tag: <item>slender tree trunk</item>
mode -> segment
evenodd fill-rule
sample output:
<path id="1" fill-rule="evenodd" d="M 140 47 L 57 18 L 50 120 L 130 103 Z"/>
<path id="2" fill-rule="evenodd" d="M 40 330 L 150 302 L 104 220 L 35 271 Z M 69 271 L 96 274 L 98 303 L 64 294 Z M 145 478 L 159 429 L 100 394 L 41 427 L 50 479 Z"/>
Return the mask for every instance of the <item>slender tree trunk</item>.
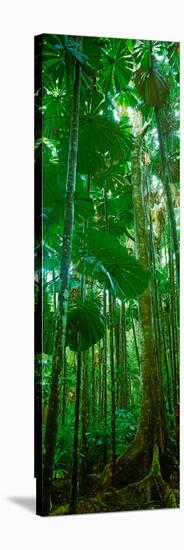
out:
<path id="1" fill-rule="evenodd" d="M 95 346 L 93 346 L 92 349 L 92 409 L 93 427 L 93 431 L 95 431 L 96 427 L 96 381 L 95 362 Z"/>
<path id="2" fill-rule="evenodd" d="M 127 369 L 126 358 L 127 360 L 126 353 L 126 321 L 125 308 L 125 304 L 126 303 L 122 302 L 120 308 L 120 335 L 119 333 L 120 341 L 120 358 L 119 381 L 119 408 L 126 408 L 128 404 L 128 388 Z"/>
<path id="3" fill-rule="evenodd" d="M 140 360 L 138 347 L 137 340 L 136 332 L 135 327 L 133 316 L 131 311 L 131 313 L 132 327 L 134 339 L 135 349 L 136 353 L 137 361 L 139 372 L 139 377 L 141 374 L 141 365 Z"/>
<path id="4" fill-rule="evenodd" d="M 82 494 L 84 494 L 87 487 L 87 439 L 86 434 L 88 431 L 89 402 L 88 389 L 88 350 L 85 350 L 82 354 L 82 436 L 81 451 L 82 457 L 81 464 L 80 487 Z M 84 270 L 81 277 L 81 298 L 84 303 L 86 296 L 86 279 L 85 270 Z M 85 249 L 85 247 L 87 230 L 89 221 L 85 220 L 83 226 L 83 245 Z M 89 197 L 90 190 L 90 176 L 88 176 L 86 182 L 86 190 Z"/>
<path id="5" fill-rule="evenodd" d="M 173 410 L 172 403 L 173 399 L 172 398 L 171 384 L 170 377 L 168 361 L 167 352 L 166 340 L 163 313 L 162 299 L 160 295 L 160 312 L 161 322 L 162 334 L 163 348 L 163 352 L 164 362 L 166 374 L 166 392 L 169 410 L 170 414 L 172 414 Z"/>
<path id="6" fill-rule="evenodd" d="M 66 354 L 66 347 L 64 351 L 64 356 L 63 361 L 64 359 L 63 370 L 63 385 L 62 406 L 62 425 L 66 424 L 65 423 L 66 404 L 66 383 L 67 371 Z"/>
<path id="7" fill-rule="evenodd" d="M 106 464 L 107 460 L 107 328 L 106 315 L 107 311 L 106 296 L 106 291 L 104 288 L 104 294 L 103 311 L 105 322 L 105 327 L 103 341 L 103 378 L 102 382 L 103 386 L 103 407 L 104 427 L 104 465 Z"/>
<path id="8" fill-rule="evenodd" d="M 115 469 L 116 444 L 116 433 L 115 410 L 115 384 L 114 361 L 114 351 L 113 316 L 113 303 L 111 294 L 110 290 L 108 294 L 109 300 L 109 335 L 110 357 L 110 362 L 111 384 L 111 433 L 112 455 L 112 470 L 114 473 Z M 104 187 L 104 212 L 106 232 L 110 231 L 109 230 L 109 222 L 108 211 L 107 196 L 106 181 Z"/>
<path id="9" fill-rule="evenodd" d="M 83 374 L 82 393 L 82 438 L 81 455 L 82 453 L 81 470 L 80 492 L 84 495 L 87 488 L 87 455 L 88 451 L 86 434 L 88 431 L 89 412 L 88 391 L 89 380 L 88 379 L 88 349 L 82 353 Z"/>
<path id="10" fill-rule="evenodd" d="M 73 454 L 72 469 L 71 493 L 70 506 L 70 513 L 74 515 L 77 511 L 78 486 L 78 456 L 79 434 L 79 428 L 80 408 L 80 404 L 81 382 L 81 369 L 82 365 L 81 352 L 79 351 L 77 355 L 77 368 L 76 389 L 75 412 L 74 438 Z"/>
<path id="11" fill-rule="evenodd" d="M 44 451 L 43 478 L 43 483 L 42 488 L 43 492 L 42 509 L 42 514 L 46 515 L 50 512 L 51 499 L 52 473 L 57 433 L 58 415 L 60 402 L 61 386 L 61 374 L 63 366 L 67 319 L 68 295 L 69 270 L 71 262 L 73 229 L 74 221 L 74 197 L 76 182 L 77 154 L 78 150 L 79 113 L 80 97 L 80 64 L 75 62 L 74 72 L 73 93 L 71 116 L 71 123 L 69 143 L 68 162 L 65 205 L 63 241 L 62 248 L 60 277 L 61 281 L 61 288 L 59 294 L 59 300 L 56 325 L 54 351 L 53 355 L 51 384 L 46 427 Z"/>
<path id="12" fill-rule="evenodd" d="M 174 375 L 174 367 L 175 359 L 173 342 L 172 335 L 172 329 L 171 300 L 171 296 L 167 298 L 166 302 L 162 305 L 161 301 L 163 323 L 166 328 L 165 338 L 166 340 L 166 348 L 169 352 L 169 360 L 170 372 L 169 374 L 171 379 L 172 395 L 173 407 L 175 403 L 176 391 L 176 383 Z M 166 243 L 165 232 L 163 234 L 164 249 L 165 259 L 165 264 L 167 267 L 167 275 L 169 279 L 171 278 L 170 267 L 170 241 L 169 236 Z M 171 280 L 170 282 L 171 286 L 172 286 Z"/>
<path id="13" fill-rule="evenodd" d="M 175 405 L 176 387 L 176 383 L 174 373 L 174 352 L 172 335 L 172 331 L 171 322 L 172 322 L 170 310 L 171 306 L 169 300 L 166 305 L 166 317 L 167 335 L 168 343 L 170 359 L 170 366 L 172 381 L 173 392 L 174 398 L 174 403 Z"/>
<path id="14" fill-rule="evenodd" d="M 109 316 L 110 344 L 110 361 L 111 383 L 111 433 L 112 455 L 112 471 L 114 472 L 115 468 L 116 444 L 116 437 L 115 416 L 115 383 L 114 362 L 114 350 L 113 317 L 113 303 L 111 293 L 109 290 Z"/>
<path id="15" fill-rule="evenodd" d="M 56 292 L 55 276 L 55 270 L 52 271 L 53 285 L 53 295 L 54 309 L 55 314 L 57 310 Z"/>
<path id="16" fill-rule="evenodd" d="M 173 266 L 172 255 L 172 251 L 170 247 L 170 242 L 169 245 L 169 263 L 170 285 L 171 290 L 170 297 L 170 319 L 171 337 L 172 341 L 173 361 L 173 367 L 174 389 L 174 400 L 175 406 L 177 405 L 179 397 L 178 393 L 178 369 L 177 364 L 178 360 L 177 353 L 177 334 L 175 314 L 175 298 L 174 279 Z"/>
<path id="17" fill-rule="evenodd" d="M 103 396 L 102 391 L 103 387 L 102 389 L 102 348 L 99 348 L 100 353 L 99 362 L 99 411 L 98 413 L 99 423 L 102 419 L 102 409 L 103 405 L 102 400 Z"/>
<path id="18" fill-rule="evenodd" d="M 116 388 L 115 392 L 116 396 L 116 402 L 118 407 L 119 405 L 119 383 L 120 365 L 120 319 L 118 319 L 118 321 L 115 325 L 114 329 L 115 345 L 115 352 L 116 378 Z"/>

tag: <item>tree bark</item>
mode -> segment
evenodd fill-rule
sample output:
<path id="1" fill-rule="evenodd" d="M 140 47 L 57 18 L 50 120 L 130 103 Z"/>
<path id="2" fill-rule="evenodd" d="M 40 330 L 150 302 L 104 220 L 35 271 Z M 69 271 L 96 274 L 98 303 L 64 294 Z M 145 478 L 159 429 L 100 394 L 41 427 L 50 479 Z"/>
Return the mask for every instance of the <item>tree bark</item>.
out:
<path id="1" fill-rule="evenodd" d="M 141 337 L 141 366 L 143 387 L 141 413 L 139 424 L 135 438 L 132 444 L 125 453 L 117 460 L 117 471 L 114 480 L 118 484 L 124 485 L 128 483 L 142 479 L 149 470 L 152 462 L 154 444 L 158 445 L 160 453 L 164 453 L 164 431 L 162 423 L 162 388 L 156 355 L 155 337 L 154 330 L 152 309 L 151 288 L 150 283 L 148 287 L 139 299 L 139 310 Z M 142 192 L 141 165 L 141 151 L 142 141 L 149 125 L 146 125 L 137 137 L 136 136 L 132 160 L 132 175 L 135 233 L 136 253 L 137 257 L 146 269 L 149 267 L 149 261 L 146 238 L 145 220 L 145 216 Z"/>
<path id="2" fill-rule="evenodd" d="M 113 319 L 113 303 L 112 298 L 111 291 L 108 292 L 109 304 L 109 340 L 110 362 L 111 386 L 111 434 L 112 456 L 112 470 L 114 474 L 115 469 L 116 449 L 116 434 L 115 405 L 115 384 L 114 361 L 114 342 Z M 109 232 L 109 218 L 108 214 L 107 193 L 106 181 L 104 184 L 104 209 L 105 227 L 107 232 Z"/>
<path id="3" fill-rule="evenodd" d="M 135 326 L 132 311 L 131 313 L 132 329 L 133 331 L 134 341 L 136 354 L 138 367 L 139 373 L 139 377 L 141 374 L 141 365 L 140 361 L 138 345 L 137 340 Z"/>
<path id="4" fill-rule="evenodd" d="M 171 230 L 172 234 L 173 246 L 175 254 L 176 270 L 177 274 L 178 284 L 179 285 L 180 274 L 179 257 L 179 247 L 178 243 L 176 223 L 174 210 L 173 206 L 172 197 L 170 186 L 169 176 L 168 161 L 167 149 L 163 134 L 161 120 L 161 114 L 159 109 L 155 107 L 155 112 L 159 142 L 160 146 L 160 151 L 162 166 L 162 179 L 164 187 L 167 200 L 167 204 L 170 224 L 171 224 Z"/>
<path id="5" fill-rule="evenodd" d="M 70 135 L 69 142 L 68 163 L 66 185 L 65 212 L 64 217 L 64 225 L 60 273 L 61 287 L 60 289 L 56 325 L 54 351 L 53 355 L 51 384 L 47 418 L 44 449 L 43 472 L 43 487 L 42 514 L 46 515 L 50 512 L 51 502 L 52 473 L 57 433 L 58 417 L 61 389 L 61 374 L 63 366 L 67 319 L 68 295 L 69 271 L 71 262 L 72 248 L 72 241 L 74 221 L 74 196 L 76 184 L 77 155 L 78 151 L 79 110 L 80 100 L 80 74 L 81 72 L 80 65 L 76 60 L 74 68 L 73 95 L 72 102 Z"/>

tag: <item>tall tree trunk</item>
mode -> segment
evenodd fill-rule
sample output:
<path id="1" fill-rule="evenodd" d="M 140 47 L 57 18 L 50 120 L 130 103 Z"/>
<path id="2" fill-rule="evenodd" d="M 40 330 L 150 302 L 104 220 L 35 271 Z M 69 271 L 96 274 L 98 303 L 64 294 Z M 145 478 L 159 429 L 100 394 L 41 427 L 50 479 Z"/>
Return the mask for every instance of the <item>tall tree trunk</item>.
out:
<path id="1" fill-rule="evenodd" d="M 66 408 L 66 384 L 67 370 L 66 353 L 66 347 L 64 351 L 63 364 L 63 386 L 62 403 L 62 424 L 64 427 L 65 422 Z"/>
<path id="2" fill-rule="evenodd" d="M 57 310 L 57 306 L 56 291 L 55 275 L 55 270 L 53 269 L 52 273 L 53 287 L 53 297 L 54 309 L 55 314 Z"/>
<path id="3" fill-rule="evenodd" d="M 120 308 L 120 331 L 119 335 L 120 347 L 120 357 L 119 380 L 119 400 L 118 404 L 119 408 L 126 408 L 128 404 L 128 383 L 127 376 L 126 353 L 126 323 L 125 308 L 125 304 L 126 303 L 122 302 Z"/>
<path id="4" fill-rule="evenodd" d="M 76 391 L 75 414 L 74 439 L 72 469 L 72 484 L 70 504 L 70 513 L 77 514 L 77 503 L 79 490 L 84 495 L 86 488 L 86 477 L 87 473 L 86 469 L 87 461 L 87 446 L 86 433 L 88 429 L 88 352 L 87 350 L 83 352 L 78 351 L 77 358 L 77 374 Z M 80 477 L 79 474 L 79 442 L 80 420 L 80 407 L 81 385 L 81 379 L 82 381 L 82 430 L 81 436 L 82 436 L 81 446 L 82 456 Z M 85 301 L 86 293 L 86 280 L 85 271 L 83 271 L 80 283 L 80 295 L 83 302 Z M 83 246 L 85 246 L 85 242 L 87 227 L 87 222 L 85 219 L 83 226 Z M 89 194 L 90 178 L 87 178 L 87 191 Z M 80 479 L 80 490 L 79 487 L 79 477 Z"/>
<path id="5" fill-rule="evenodd" d="M 116 397 L 116 402 L 118 407 L 119 405 L 119 381 L 120 363 L 120 319 L 118 319 L 118 320 L 115 324 L 114 328 L 115 346 L 115 353 L 116 379 L 116 391 L 115 389 Z"/>
<path id="6" fill-rule="evenodd" d="M 93 431 L 95 431 L 96 427 L 96 379 L 95 360 L 95 346 L 92 346 L 92 409 L 93 427 Z"/>
<path id="7" fill-rule="evenodd" d="M 178 361 L 179 363 L 178 352 L 178 338 L 177 340 L 178 329 L 176 316 L 175 289 L 174 275 L 173 256 L 172 250 L 170 244 L 170 240 L 168 249 L 169 251 L 169 264 L 170 286 L 170 323 L 172 343 L 173 357 L 173 367 L 174 389 L 174 398 L 175 408 L 178 403 L 179 399 L 179 368 Z"/>
<path id="8" fill-rule="evenodd" d="M 88 406 L 89 408 L 88 383 L 88 356 L 89 358 L 88 350 L 85 350 L 82 354 L 82 440 L 81 444 L 82 456 L 81 465 L 80 488 L 83 495 L 86 489 L 87 473 L 87 441 L 86 434 L 88 431 L 88 417 L 89 413 Z M 86 296 L 86 281 L 85 268 L 81 277 L 81 298 L 84 303 Z M 83 246 L 85 249 L 86 243 L 86 237 L 88 225 L 88 221 L 86 219 L 83 224 Z M 90 176 L 88 176 L 86 182 L 86 191 L 89 197 L 90 187 Z"/>
<path id="9" fill-rule="evenodd" d="M 82 439 L 81 452 L 82 456 L 81 465 L 80 488 L 80 493 L 84 495 L 87 488 L 87 452 L 88 450 L 86 433 L 88 432 L 89 403 L 88 396 L 88 386 L 89 382 L 88 377 L 88 358 L 89 354 L 87 349 L 82 354 L 83 375 L 82 390 Z"/>
<path id="10" fill-rule="evenodd" d="M 139 424 L 135 438 L 132 444 L 125 453 L 117 460 L 117 473 L 114 480 L 118 483 L 125 484 L 141 479 L 148 472 L 152 462 L 154 444 L 156 444 L 162 454 L 164 450 L 164 430 L 162 422 L 162 398 L 160 374 L 156 357 L 155 338 L 153 322 L 151 288 L 149 283 L 148 287 L 139 299 L 139 307 L 141 338 L 141 360 L 143 389 L 142 398 L 141 414 Z M 149 125 L 146 125 L 142 130 L 135 140 L 132 162 L 132 174 L 133 196 L 135 227 L 135 233 L 136 251 L 137 257 L 145 268 L 149 267 L 145 225 L 145 216 L 142 192 L 141 161 L 141 151 L 142 141 Z"/>
<path id="11" fill-rule="evenodd" d="M 158 287 L 156 273 L 156 265 L 155 250 L 153 233 L 153 229 L 151 209 L 151 200 L 150 196 L 151 188 L 151 177 L 149 164 L 144 167 L 144 173 L 143 182 L 144 180 L 143 197 L 146 191 L 146 199 L 145 212 L 147 223 L 147 232 L 146 236 L 147 240 L 147 244 L 149 251 L 149 264 L 152 268 L 151 280 L 152 286 L 152 303 L 153 319 L 155 339 L 155 346 L 158 365 L 160 371 L 161 381 L 162 379 L 162 345 L 161 332 L 159 312 L 158 297 Z"/>
<path id="12" fill-rule="evenodd" d="M 79 435 L 79 430 L 80 408 L 80 404 L 81 382 L 81 370 L 82 364 L 81 351 L 79 351 L 77 355 L 77 367 L 76 388 L 75 411 L 74 439 L 73 453 L 72 470 L 71 490 L 70 507 L 70 513 L 74 515 L 77 511 L 78 486 L 78 457 Z"/>
<path id="13" fill-rule="evenodd" d="M 103 341 L 103 377 L 102 381 L 103 389 L 103 408 L 104 428 L 104 465 L 106 464 L 107 460 L 107 323 L 106 319 L 107 307 L 106 290 L 104 288 L 103 295 L 103 311 L 105 322 L 105 327 Z"/>
<path id="14" fill-rule="evenodd" d="M 99 341 L 98 346 L 98 419 L 100 423 L 102 416 L 102 357 L 103 347 L 102 349 Z"/>
<path id="15" fill-rule="evenodd" d="M 76 60 L 74 68 L 73 96 L 71 112 L 71 123 L 69 143 L 68 162 L 66 185 L 66 191 L 63 238 L 61 260 L 61 267 L 60 271 L 61 287 L 59 294 L 59 299 L 56 324 L 55 339 L 52 366 L 52 375 L 45 437 L 44 452 L 43 475 L 43 481 L 40 481 L 42 485 L 41 489 L 43 493 L 42 506 L 41 514 L 46 515 L 50 512 L 50 505 L 52 481 L 52 473 L 57 433 L 58 417 L 61 389 L 61 374 L 63 366 L 67 319 L 68 295 L 69 270 L 71 262 L 72 248 L 72 242 L 74 219 L 74 196 L 76 184 L 76 172 L 77 164 L 78 142 L 79 118 L 80 92 L 80 74 L 81 72 L 80 65 Z"/>
<path id="16" fill-rule="evenodd" d="M 175 254 L 176 268 L 178 283 L 179 284 L 180 269 L 179 264 L 179 248 L 177 234 L 175 215 L 174 210 L 171 191 L 169 178 L 168 157 L 167 150 L 167 146 L 163 135 L 161 117 L 161 110 L 155 107 L 155 112 L 157 127 L 159 141 L 160 147 L 160 151 L 162 166 L 162 179 L 164 187 L 167 200 L 168 213 L 171 226 L 172 237 L 173 243 L 173 247 Z"/>
<path id="17" fill-rule="evenodd" d="M 113 303 L 111 293 L 109 290 L 109 323 L 110 339 L 109 343 L 110 347 L 110 361 L 111 383 L 111 434 L 112 456 L 112 471 L 114 472 L 115 468 L 116 438 L 115 414 L 115 383 L 114 360 L 114 341 L 113 318 Z"/>
<path id="18" fill-rule="evenodd" d="M 112 468 L 113 474 L 115 470 L 116 442 L 116 433 L 115 410 L 115 384 L 114 361 L 114 342 L 113 319 L 113 302 L 111 292 L 110 290 L 108 294 L 109 302 L 109 336 L 110 358 L 110 363 L 111 385 L 111 434 L 112 456 Z M 104 214 L 106 231 L 109 232 L 109 218 L 108 214 L 107 191 L 107 187 L 105 181 L 104 188 Z"/>

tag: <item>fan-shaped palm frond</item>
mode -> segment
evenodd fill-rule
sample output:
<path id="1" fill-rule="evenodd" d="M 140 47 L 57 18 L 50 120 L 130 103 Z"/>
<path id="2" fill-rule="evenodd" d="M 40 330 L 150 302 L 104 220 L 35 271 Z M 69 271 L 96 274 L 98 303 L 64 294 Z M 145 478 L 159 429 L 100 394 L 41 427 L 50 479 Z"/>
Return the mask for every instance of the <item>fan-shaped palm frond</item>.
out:
<path id="1" fill-rule="evenodd" d="M 120 245 L 119 241 L 113 236 L 100 230 L 94 229 L 90 229 L 88 232 L 86 244 L 86 251 L 80 253 L 76 259 L 78 262 L 77 270 L 81 271 L 85 270 L 85 273 L 93 278 L 98 280 L 103 283 L 122 299 L 127 298 L 134 298 L 143 293 L 148 284 L 149 278 L 149 272 L 144 269 L 134 256 L 128 254 L 126 248 Z"/>
<path id="2" fill-rule="evenodd" d="M 111 226 L 113 233 L 122 234 L 125 228 L 132 224 L 133 220 L 132 190 L 128 185 L 124 185 L 120 192 L 116 191 L 116 195 L 112 194 L 107 196 L 107 207 L 109 218 L 109 228 L 111 234 Z M 104 198 L 97 204 L 97 208 L 98 218 L 102 219 L 102 223 L 105 223 L 104 214 Z"/>
<path id="3" fill-rule="evenodd" d="M 124 41 L 117 39 L 110 39 L 108 45 L 104 48 L 102 48 L 102 52 L 101 61 L 103 69 L 103 73 L 100 79 L 100 84 L 105 91 L 115 93 L 120 92 L 128 83 L 130 79 L 132 74 L 133 62 L 132 56 L 126 45 Z"/>
<path id="4" fill-rule="evenodd" d="M 162 48 L 161 44 L 159 42 L 149 41 L 139 41 L 135 48 L 134 52 L 134 56 L 138 67 L 136 71 L 135 78 L 135 83 L 138 91 L 147 106 L 162 107 L 165 103 L 168 92 L 168 84 L 162 69 L 161 68 L 161 64 L 157 57 L 160 52 Z"/>
<path id="5" fill-rule="evenodd" d="M 112 190 L 116 187 L 121 188 L 125 185 L 126 185 L 128 180 L 127 180 L 129 172 L 129 166 L 128 162 L 123 162 L 123 164 L 120 160 L 120 162 L 115 162 L 111 164 L 113 165 L 108 166 L 106 165 L 98 172 L 94 174 L 93 180 L 92 180 L 95 187 L 104 187 L 104 183 L 106 183 L 106 189 L 108 190 Z"/>
<path id="6" fill-rule="evenodd" d="M 54 139 L 50 139 L 46 136 L 43 136 L 35 141 L 35 161 L 39 160 L 41 162 L 43 161 L 47 163 L 51 163 L 53 164 L 58 163 L 59 159 L 58 152 L 59 147 L 59 143 L 58 141 Z"/>
<path id="7" fill-rule="evenodd" d="M 139 93 L 144 100 L 145 104 L 149 106 L 162 107 L 166 100 L 168 89 L 167 83 L 165 78 L 159 69 L 159 65 L 155 63 L 147 70 L 143 70 L 142 66 L 137 70 L 135 80 L 136 85 Z"/>
<path id="8" fill-rule="evenodd" d="M 78 61 L 81 66 L 82 70 L 88 75 L 94 75 L 94 69 L 90 63 L 88 59 L 86 54 L 81 52 L 80 42 L 75 40 L 72 36 L 64 35 L 45 35 L 44 40 L 44 47 L 43 60 L 45 67 L 51 69 L 53 75 L 55 74 L 59 75 L 62 81 L 64 75 L 66 71 L 68 77 L 72 75 L 72 66 L 75 61 Z"/>
<path id="9" fill-rule="evenodd" d="M 120 146 L 121 140 L 121 131 L 118 124 L 114 120 L 110 120 L 107 116 L 91 113 L 81 118 L 80 123 L 78 158 L 78 170 L 83 174 L 93 174 L 103 166 L 104 160 L 104 155 L 109 153 L 109 150 L 112 155 L 112 149 L 117 150 L 114 148 L 120 148 L 121 154 L 123 156 L 123 151 Z"/>
<path id="10" fill-rule="evenodd" d="M 62 165 L 56 164 L 58 165 L 45 165 L 44 178 L 44 189 L 43 198 L 44 210 L 47 214 L 48 218 L 48 223 L 50 217 L 50 223 L 55 223 L 62 226 L 64 214 L 65 194 L 65 189 L 66 167 Z M 79 184 L 77 184 L 76 190 L 74 198 L 75 204 L 75 209 L 76 219 L 81 218 L 87 219 L 94 216 L 94 207 L 92 198 L 90 198 L 84 188 Z"/>
<path id="11" fill-rule="evenodd" d="M 121 106 L 122 108 L 126 107 L 130 107 L 135 108 L 138 104 L 140 100 L 136 91 L 134 87 L 131 88 L 130 86 L 125 88 L 120 92 L 115 99 L 116 103 L 119 107 Z"/>
<path id="12" fill-rule="evenodd" d="M 68 101 L 67 99 L 66 88 L 62 86 L 58 79 L 56 82 L 51 81 L 48 87 L 45 87 L 44 90 L 42 103 L 43 121 L 43 127 L 47 134 L 47 127 L 49 130 L 62 128 L 64 121 L 64 116 L 66 113 L 66 109 Z"/>
<path id="13" fill-rule="evenodd" d="M 133 50 L 133 56 L 135 61 L 137 65 L 141 65 L 141 66 L 144 71 L 148 71 L 152 63 L 151 56 L 155 57 L 161 54 L 162 47 L 162 43 L 157 41 L 141 40 L 137 40 L 135 44 L 135 46 Z"/>
<path id="14" fill-rule="evenodd" d="M 81 298 L 77 298 L 76 301 L 69 306 L 68 314 L 67 331 L 67 343 L 73 351 L 82 351 L 87 349 L 93 345 L 97 342 L 103 337 L 104 329 L 104 318 L 102 314 L 99 306 L 99 302 L 88 298 L 83 302 Z"/>

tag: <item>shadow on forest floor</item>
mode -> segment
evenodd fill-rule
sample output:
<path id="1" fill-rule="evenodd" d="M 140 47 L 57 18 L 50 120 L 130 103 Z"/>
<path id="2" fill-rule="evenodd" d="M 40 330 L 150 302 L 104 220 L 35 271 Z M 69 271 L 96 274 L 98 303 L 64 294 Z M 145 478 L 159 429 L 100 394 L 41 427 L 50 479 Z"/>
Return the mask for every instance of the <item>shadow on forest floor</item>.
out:
<path id="1" fill-rule="evenodd" d="M 14 504 L 22 507 L 32 513 L 36 513 L 36 501 L 34 497 L 15 496 L 10 496 L 6 498 Z"/>

